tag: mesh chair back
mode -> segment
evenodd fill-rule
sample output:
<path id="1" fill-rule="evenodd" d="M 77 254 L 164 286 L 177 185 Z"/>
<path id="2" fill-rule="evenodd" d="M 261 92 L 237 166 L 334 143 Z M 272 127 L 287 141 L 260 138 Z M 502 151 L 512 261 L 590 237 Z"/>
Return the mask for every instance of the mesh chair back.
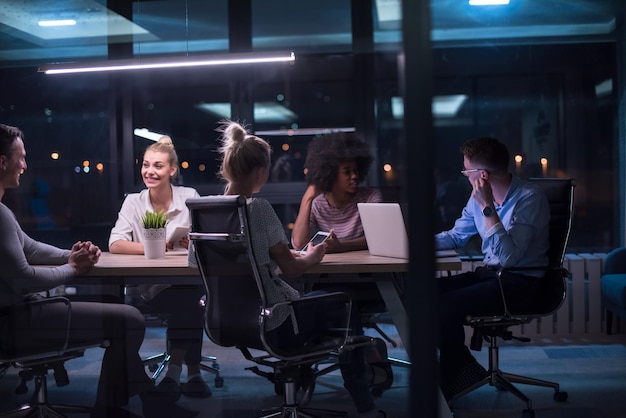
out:
<path id="1" fill-rule="evenodd" d="M 530 181 L 538 186 L 543 191 L 547 198 L 550 206 L 549 241 L 550 246 L 548 253 L 550 266 L 556 268 L 561 267 L 563 263 L 566 249 L 570 234 L 573 208 L 573 201 L 574 179 L 548 178 L 531 178 Z"/>
<path id="2" fill-rule="evenodd" d="M 256 266 L 249 254 L 250 241 L 247 233 L 247 216 L 244 196 L 207 196 L 205 197 L 188 199 L 186 203 L 191 212 L 191 228 L 190 237 L 194 245 L 197 263 L 202 275 L 206 291 L 205 329 L 208 337 L 215 343 L 221 346 L 242 346 L 259 349 L 264 349 L 260 339 L 259 320 L 261 310 L 265 303 L 254 279 Z"/>
<path id="3" fill-rule="evenodd" d="M 530 178 L 529 180 L 540 188 L 548 199 L 550 210 L 549 235 L 549 247 L 548 254 L 549 262 L 547 274 L 541 284 L 542 288 L 539 294 L 544 296 L 541 300 L 537 300 L 536 308 L 539 313 L 546 312 L 551 312 L 559 308 L 565 297 L 565 283 L 564 278 L 568 274 L 562 267 L 570 235 L 573 211 L 573 195 L 575 184 L 574 180 L 569 178 Z"/>

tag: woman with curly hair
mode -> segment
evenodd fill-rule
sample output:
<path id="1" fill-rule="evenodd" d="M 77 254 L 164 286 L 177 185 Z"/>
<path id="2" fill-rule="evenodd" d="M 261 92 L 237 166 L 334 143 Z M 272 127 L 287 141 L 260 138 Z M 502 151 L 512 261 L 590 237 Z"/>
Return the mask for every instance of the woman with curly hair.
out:
<path id="1" fill-rule="evenodd" d="M 359 187 L 359 183 L 367 176 L 373 158 L 369 151 L 369 146 L 353 133 L 336 132 L 312 139 L 308 147 L 305 163 L 308 186 L 303 196 L 292 234 L 292 244 L 295 249 L 301 249 L 306 246 L 311 236 L 318 230 L 331 232 L 327 241 L 327 252 L 341 252 L 368 249 L 356 203 L 367 202 L 382 202 L 382 195 L 378 189 Z"/>

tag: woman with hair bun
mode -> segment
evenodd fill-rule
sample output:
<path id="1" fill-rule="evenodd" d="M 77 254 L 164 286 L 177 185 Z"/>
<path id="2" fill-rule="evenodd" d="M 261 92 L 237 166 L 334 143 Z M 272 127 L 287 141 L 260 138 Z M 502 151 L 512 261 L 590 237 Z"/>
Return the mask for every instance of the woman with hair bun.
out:
<path id="1" fill-rule="evenodd" d="M 154 285 L 150 286 L 139 286 L 139 293 L 129 302 L 149 312 L 167 313 L 171 315 L 168 321 L 167 335 L 170 358 L 165 376 L 155 389 L 169 399 L 179 400 L 181 393 L 191 397 L 208 397 L 212 393 L 202 378 L 200 368 L 202 344 L 204 335 L 203 310 L 200 301 L 204 293 L 203 285 Z M 109 249 L 111 253 L 136 254 L 144 254 L 142 218 L 146 210 L 166 213 L 168 218 L 167 230 L 190 226 L 190 217 L 185 202 L 188 198 L 200 196 L 194 188 L 172 185 L 178 174 L 178 157 L 170 136 L 163 136 L 155 143 L 149 146 L 144 153 L 141 170 L 141 175 L 146 188 L 140 192 L 128 194 L 123 203 L 109 238 Z M 166 250 L 172 250 L 176 247 L 188 248 L 189 242 L 188 237 L 184 237 L 177 242 L 166 242 Z M 187 383 L 180 385 L 183 360 L 187 367 Z"/>
<path id="2" fill-rule="evenodd" d="M 271 148 L 264 139 L 249 134 L 241 124 L 230 121 L 223 121 L 218 131 L 222 132 L 219 151 L 222 158 L 219 174 L 226 182 L 224 195 L 244 195 L 247 199 L 247 204 L 252 244 L 268 300 L 270 305 L 300 298 L 300 293 L 283 279 L 300 275 L 323 259 L 326 252 L 326 242 L 318 245 L 309 244 L 303 256 L 289 249 L 287 238 L 281 222 L 269 202 L 252 196 L 259 192 L 270 176 Z M 360 417 L 371 418 L 383 418 L 385 413 L 376 409 L 365 376 L 365 361 L 363 348 L 341 353 L 339 363 L 345 386 L 352 398 Z M 291 313 L 287 310 L 275 312 L 268 319 L 266 330 L 268 340 L 284 342 L 295 339 L 294 331 L 310 324 L 294 324 L 291 319 Z M 305 397 L 312 391 L 314 379 L 310 380 L 312 371 L 308 368 L 302 370 L 303 387 L 311 389 L 305 391 Z M 353 334 L 363 333 L 360 324 L 351 322 L 359 316 L 352 314 L 350 326 Z M 277 266 L 284 276 L 277 276 Z M 311 326 L 315 326 L 314 320 Z"/>

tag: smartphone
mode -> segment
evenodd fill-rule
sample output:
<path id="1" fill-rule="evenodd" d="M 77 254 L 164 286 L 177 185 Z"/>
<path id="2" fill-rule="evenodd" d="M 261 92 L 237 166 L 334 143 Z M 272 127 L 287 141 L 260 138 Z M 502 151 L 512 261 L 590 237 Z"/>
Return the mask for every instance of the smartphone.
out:
<path id="1" fill-rule="evenodd" d="M 318 245 L 324 242 L 329 236 L 329 232 L 318 231 L 311 239 L 307 245 L 299 252 L 303 255 L 305 255 L 309 244 Z"/>

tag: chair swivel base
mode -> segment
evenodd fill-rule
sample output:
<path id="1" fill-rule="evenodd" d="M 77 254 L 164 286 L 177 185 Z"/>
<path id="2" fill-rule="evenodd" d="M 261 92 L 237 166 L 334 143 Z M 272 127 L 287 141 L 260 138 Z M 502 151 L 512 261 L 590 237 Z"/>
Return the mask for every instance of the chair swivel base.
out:
<path id="1" fill-rule="evenodd" d="M 143 364 L 147 366 L 149 370 L 153 373 L 151 378 L 156 381 L 156 380 L 170 361 L 170 354 L 166 352 L 148 357 L 143 360 Z M 215 375 L 214 383 L 216 388 L 222 387 L 224 383 L 224 379 L 220 374 L 220 367 L 215 356 L 202 356 L 201 359 L 200 368 Z M 206 363 L 211 363 L 211 365 L 204 364 Z"/>
<path id="2" fill-rule="evenodd" d="M 526 408 L 523 412 L 524 418 L 534 418 L 535 414 L 532 405 L 532 400 L 516 387 L 513 383 L 524 384 L 545 387 L 549 387 L 554 389 L 553 400 L 560 402 L 567 401 L 568 393 L 564 391 L 560 391 L 559 383 L 514 374 L 501 371 L 498 365 L 498 348 L 495 344 L 495 338 L 492 338 L 492 343 L 489 349 L 489 358 L 490 366 L 486 376 L 481 380 L 455 395 L 449 402 L 485 385 L 488 384 L 495 387 L 499 390 L 507 391 L 526 403 Z"/>
<path id="3" fill-rule="evenodd" d="M 0 418 L 39 418 L 43 417 L 50 418 L 66 418 L 68 417 L 61 412 L 72 413 L 90 413 L 92 408 L 65 405 L 36 404 L 38 405 L 27 405 L 19 409 L 2 414 L 0 414 Z"/>
<path id="4" fill-rule="evenodd" d="M 305 409 L 296 405 L 285 405 L 273 411 L 258 418 L 271 418 L 275 417 L 286 418 L 315 418 L 326 417 L 331 416 L 327 413 L 335 411 L 319 410 L 322 415 L 313 415 L 308 412 L 313 412 L 317 410 L 310 408 Z M 344 413 L 336 412 L 334 416 L 344 417 L 348 415 Z"/>
<path id="5" fill-rule="evenodd" d="M 90 413 L 93 409 L 87 406 L 61 405 L 54 405 L 49 403 L 47 397 L 47 380 L 45 375 L 37 375 L 34 377 L 35 383 L 35 390 L 32 396 L 29 404 L 24 405 L 18 409 L 0 414 L 0 418 L 67 418 L 63 413 Z"/>
<path id="6" fill-rule="evenodd" d="M 295 380 L 290 379 L 284 382 L 284 402 L 282 406 L 262 411 L 263 415 L 258 418 L 271 418 L 275 417 L 286 418 L 318 418 L 321 416 L 325 417 L 329 416 L 346 417 L 347 413 L 343 411 L 338 411 L 325 409 L 303 408 L 296 400 L 297 386 Z M 314 414 L 316 411 L 320 413 L 320 416 Z"/>

